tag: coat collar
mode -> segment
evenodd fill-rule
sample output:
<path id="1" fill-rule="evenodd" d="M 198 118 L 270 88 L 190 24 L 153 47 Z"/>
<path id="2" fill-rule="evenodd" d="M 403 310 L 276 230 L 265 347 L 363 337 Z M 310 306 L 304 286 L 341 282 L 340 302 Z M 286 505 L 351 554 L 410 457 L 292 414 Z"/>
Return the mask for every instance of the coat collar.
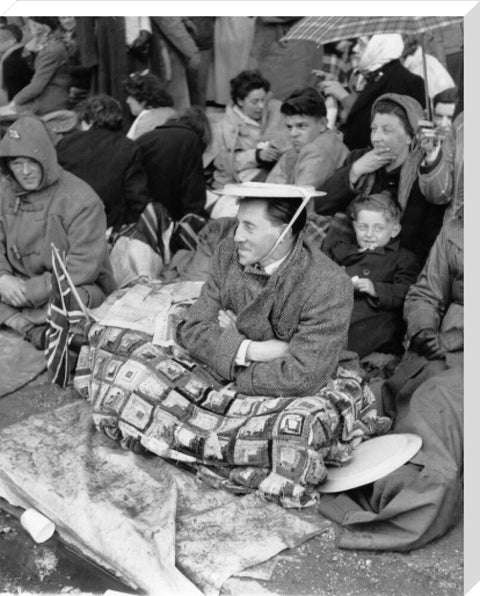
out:
<path id="1" fill-rule="evenodd" d="M 362 251 L 356 243 L 342 242 L 333 247 L 332 249 L 335 260 L 342 260 L 346 258 L 355 256 L 359 258 L 364 255 L 369 254 L 379 254 L 383 255 L 392 252 L 397 252 L 400 248 L 400 242 L 398 236 L 391 240 L 387 245 L 370 250 Z"/>

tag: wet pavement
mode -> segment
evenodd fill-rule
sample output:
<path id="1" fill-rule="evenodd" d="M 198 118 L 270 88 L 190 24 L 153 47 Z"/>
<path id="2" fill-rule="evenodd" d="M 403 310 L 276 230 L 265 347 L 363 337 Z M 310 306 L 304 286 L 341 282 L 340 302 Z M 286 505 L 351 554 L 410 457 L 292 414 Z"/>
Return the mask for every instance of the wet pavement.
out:
<path id="1" fill-rule="evenodd" d="M 274 594 L 292 596 L 460 596 L 463 592 L 463 522 L 445 536 L 421 549 L 407 553 L 360 551 L 343 551 L 335 548 L 333 528 L 296 548 L 283 551 L 269 563 L 269 580 L 253 577 L 231 578 L 224 584 L 222 595 Z M 44 544 L 36 544 L 21 526 L 17 518 L 4 511 L 0 499 L 0 594 L 77 594 L 84 593 L 103 594 L 107 589 L 134 593 L 132 589 L 126 586 L 111 574 L 92 563 L 63 543 L 56 534 Z M 49 384 L 43 375 L 19 391 L 0 399 L 0 429 L 15 423 L 31 415 L 38 414 L 71 402 L 75 397 L 71 389 L 64 390 Z M 4 508 L 10 509 L 4 501 Z"/>

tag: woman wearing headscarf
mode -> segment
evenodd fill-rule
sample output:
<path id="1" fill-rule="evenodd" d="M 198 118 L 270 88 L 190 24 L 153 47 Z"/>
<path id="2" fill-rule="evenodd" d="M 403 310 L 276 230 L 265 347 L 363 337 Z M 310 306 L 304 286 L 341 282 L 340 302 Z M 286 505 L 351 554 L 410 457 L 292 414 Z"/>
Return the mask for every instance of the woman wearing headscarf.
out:
<path id="1" fill-rule="evenodd" d="M 401 230 L 398 237 L 402 246 L 415 254 L 422 266 L 441 227 L 445 206 L 430 204 L 420 190 L 418 178 L 418 169 L 424 155 L 417 139 L 418 123 L 423 117 L 422 109 L 419 103 L 410 96 L 388 93 L 381 96 L 374 102 L 371 113 L 371 130 L 370 139 L 364 148 L 352 151 L 342 166 L 320 188 L 326 195 L 315 199 L 314 209 L 322 215 L 332 215 L 345 211 L 352 200 L 358 196 L 367 196 L 373 193 L 388 193 L 399 205 L 401 212 Z M 353 229 L 346 216 L 342 214 L 333 219 L 323 246 L 325 251 L 342 236 L 346 240 L 353 237 Z"/>
<path id="2" fill-rule="evenodd" d="M 402 36 L 398 34 L 382 34 L 372 36 L 360 51 L 360 57 L 358 68 L 360 72 L 366 80 L 365 85 L 352 104 L 353 97 L 338 81 L 326 81 L 321 84 L 321 90 L 327 95 L 333 96 L 347 108 L 351 106 L 345 121 L 341 129 L 344 135 L 344 142 L 350 150 L 366 147 L 370 140 L 370 116 L 372 105 L 378 97 L 386 93 L 395 93 L 412 97 L 420 103 L 421 107 L 425 107 L 424 81 L 420 76 L 412 74 L 400 61 L 404 47 Z"/>

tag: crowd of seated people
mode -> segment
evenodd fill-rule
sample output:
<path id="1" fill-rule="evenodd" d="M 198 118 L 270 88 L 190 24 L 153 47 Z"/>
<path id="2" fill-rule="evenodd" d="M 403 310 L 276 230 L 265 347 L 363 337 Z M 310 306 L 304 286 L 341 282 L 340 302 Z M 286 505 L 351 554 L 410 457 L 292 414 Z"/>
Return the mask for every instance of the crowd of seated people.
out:
<path id="1" fill-rule="evenodd" d="M 295 359 L 297 337 L 302 336 L 302 353 L 313 355 L 326 320 L 336 329 L 335 360 L 338 365 L 341 345 L 361 359 L 375 352 L 393 355 L 399 364 L 378 402 L 395 419 L 411 402 L 418 408 L 425 398 L 417 381 L 429 382 L 428 391 L 448 370 L 456 392 L 463 355 L 463 113 L 452 119 L 458 100 L 455 87 L 433 97 L 434 133 L 420 125 L 426 116 L 423 80 L 402 66 L 403 41 L 400 35 L 380 35 L 359 41 L 359 66 L 365 81 L 354 95 L 344 85 L 332 80 L 297 89 L 280 101 L 271 97 L 270 83 L 259 70 L 243 70 L 230 80 L 231 101 L 222 115 L 213 122 L 199 106 L 179 111 L 161 79 L 150 73 L 135 72 L 122 84 L 127 97 L 124 104 L 108 95 L 90 93 L 74 105 L 75 126 L 54 143 L 48 114 L 67 109 L 71 87 L 65 34 L 57 17 L 31 17 L 28 21 L 32 35 L 33 61 L 29 61 L 14 25 L 0 28 L 0 50 L 3 54 L 2 84 L 7 102 L 0 110 L 0 116 L 12 119 L 0 143 L 2 175 L 0 193 L 0 323 L 15 330 L 41 350 L 45 347 L 46 311 L 51 291 L 50 242 L 55 242 L 65 251 L 72 278 L 86 306 L 96 306 L 115 289 L 115 275 L 108 257 L 107 229 L 116 234 L 138 227 L 149 206 L 162 205 L 154 214 L 177 227 L 191 214 L 198 216 L 205 226 L 190 250 L 207 238 L 209 245 L 202 273 L 206 289 L 182 330 L 185 345 L 199 358 L 224 346 L 224 379 L 240 379 L 252 392 L 254 370 L 288 371 Z M 238 191 L 229 195 L 229 186 L 245 182 L 285 185 L 316 188 L 300 224 L 294 227 L 295 209 L 273 215 L 254 200 L 239 208 Z M 285 266 L 295 255 L 298 271 L 314 270 L 313 262 L 331 272 L 342 288 L 341 325 L 334 297 L 317 271 L 315 295 L 328 297 L 321 306 L 312 304 L 299 278 L 293 285 Z M 291 322 L 298 320 L 287 303 L 289 293 L 308 306 L 305 311 L 317 331 L 305 336 L 290 332 Z M 328 123 L 326 102 L 329 95 L 343 106 L 336 127 Z M 247 360 L 251 344 L 265 341 L 274 348 L 275 356 L 257 355 Z M 9 62 L 22 65 L 23 80 L 11 78 Z M 324 233 L 315 237 L 313 223 L 320 215 L 325 223 Z M 308 369 L 300 374 L 307 388 L 315 358 L 308 358 Z M 239 310 L 233 315 L 224 306 L 217 318 L 218 304 L 235 304 Z M 261 236 L 258 221 L 270 231 L 267 240 Z M 412 366 L 424 372 L 412 382 Z M 295 394 L 301 393 L 279 382 L 278 395 L 287 387 Z M 126 105 L 135 121 L 125 121 Z M 213 179 L 208 178 L 206 166 L 213 166 Z M 204 319 L 203 306 L 208 307 L 208 326 Z M 285 200 L 279 186 L 276 197 Z M 158 229 L 168 227 L 156 219 Z M 327 376 L 336 367 L 330 362 Z"/>

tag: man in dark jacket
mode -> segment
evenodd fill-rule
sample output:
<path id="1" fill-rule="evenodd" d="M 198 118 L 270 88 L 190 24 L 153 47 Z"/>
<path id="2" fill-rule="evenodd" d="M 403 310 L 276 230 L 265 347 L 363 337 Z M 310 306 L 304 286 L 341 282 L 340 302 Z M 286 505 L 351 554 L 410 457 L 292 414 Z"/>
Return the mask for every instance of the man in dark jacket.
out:
<path id="1" fill-rule="evenodd" d="M 105 206 L 107 221 L 107 228 L 112 227 L 117 230 L 124 224 L 136 223 L 145 207 L 150 200 L 146 176 L 142 166 L 139 153 L 133 141 L 126 138 L 122 132 L 122 108 L 117 100 L 105 95 L 98 95 L 90 98 L 79 107 L 82 130 L 67 134 L 56 145 L 59 163 L 65 169 L 87 182 L 101 198 Z"/>
<path id="2" fill-rule="evenodd" d="M 255 183 L 225 186 L 226 194 L 241 197 L 237 219 L 238 223 L 234 238 L 228 237 L 220 244 L 214 256 L 210 275 L 197 301 L 191 308 L 187 320 L 179 330 L 179 339 L 192 355 L 208 365 L 226 381 L 233 381 L 237 390 L 249 395 L 286 396 L 311 395 L 322 388 L 335 372 L 342 349 L 345 345 L 353 301 L 353 287 L 347 275 L 302 234 L 306 221 L 305 205 L 310 196 L 304 187 Z M 280 198 L 278 186 L 282 189 Z"/>
<path id="3" fill-rule="evenodd" d="M 189 108 L 177 119 L 169 121 L 163 125 L 140 136 L 135 142 L 138 147 L 147 177 L 148 185 L 153 201 L 162 203 L 174 220 L 178 221 L 185 215 L 189 213 L 205 216 L 206 189 L 202 158 L 202 154 L 211 135 L 207 117 L 200 108 Z"/>

